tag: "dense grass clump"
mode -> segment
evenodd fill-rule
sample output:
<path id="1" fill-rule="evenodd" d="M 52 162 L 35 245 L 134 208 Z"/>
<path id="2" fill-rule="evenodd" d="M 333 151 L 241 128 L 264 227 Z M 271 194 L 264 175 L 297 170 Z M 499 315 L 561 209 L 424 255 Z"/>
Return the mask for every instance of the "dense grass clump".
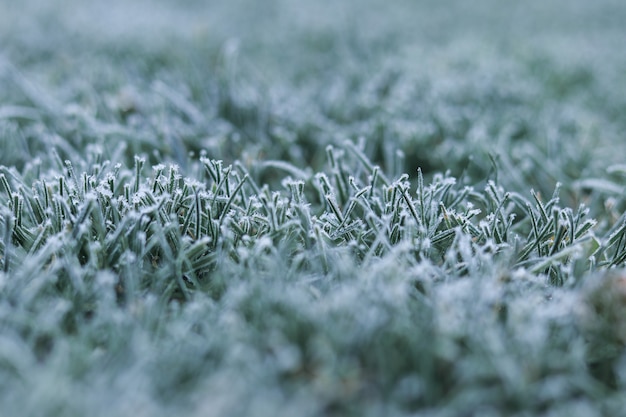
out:
<path id="1" fill-rule="evenodd" d="M 441 5 L 398 0 L 393 7 L 379 0 L 342 4 L 275 1 L 212 4 L 196 1 L 110 1 L 105 8 L 95 2 L 31 0 L 0 5 L 0 408 L 10 416 L 174 416 L 321 416 L 622 415 L 626 407 L 626 216 L 623 120 L 626 60 L 613 52 L 623 37 L 626 8 L 618 2 L 530 2 L 529 9 L 483 0 L 471 6 L 457 0 Z"/>

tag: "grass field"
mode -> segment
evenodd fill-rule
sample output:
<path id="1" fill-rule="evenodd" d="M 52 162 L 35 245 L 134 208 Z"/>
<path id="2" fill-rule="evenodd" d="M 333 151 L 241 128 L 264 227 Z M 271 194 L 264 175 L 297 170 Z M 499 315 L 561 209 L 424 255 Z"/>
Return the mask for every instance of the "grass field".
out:
<path id="1" fill-rule="evenodd" d="M 0 416 L 43 416 L 626 416 L 626 54 L 626 6 L 622 1 L 532 0 L 518 4 L 499 1 L 390 1 L 148 1 L 11 0 L 0 2 Z"/>

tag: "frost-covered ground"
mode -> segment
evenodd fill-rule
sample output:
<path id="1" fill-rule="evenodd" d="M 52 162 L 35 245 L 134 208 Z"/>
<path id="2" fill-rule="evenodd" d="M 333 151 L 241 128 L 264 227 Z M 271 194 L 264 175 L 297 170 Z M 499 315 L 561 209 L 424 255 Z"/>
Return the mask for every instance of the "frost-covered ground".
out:
<path id="1" fill-rule="evenodd" d="M 625 202 L 626 55 L 622 53 L 626 29 L 626 6 L 620 1 L 530 1 L 512 5 L 493 0 L 317 2 L 270 0 L 262 2 L 10 0 L 0 3 L 0 414 L 10 416 L 317 416 L 624 415 L 626 380 L 626 244 Z"/>

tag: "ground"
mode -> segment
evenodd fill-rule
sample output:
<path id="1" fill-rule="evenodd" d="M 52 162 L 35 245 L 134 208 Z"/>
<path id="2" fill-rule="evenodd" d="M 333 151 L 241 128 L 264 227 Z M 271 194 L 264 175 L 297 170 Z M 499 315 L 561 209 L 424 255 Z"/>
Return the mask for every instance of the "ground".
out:
<path id="1" fill-rule="evenodd" d="M 222 2 L 27 0 L 0 3 L 0 409 L 10 416 L 294 416 L 624 415 L 626 379 L 625 287 L 626 235 L 624 187 L 626 56 L 620 53 L 625 33 L 626 7 L 619 1 L 534 1 L 511 5 L 496 1 L 411 1 L 311 2 L 279 0 Z"/>

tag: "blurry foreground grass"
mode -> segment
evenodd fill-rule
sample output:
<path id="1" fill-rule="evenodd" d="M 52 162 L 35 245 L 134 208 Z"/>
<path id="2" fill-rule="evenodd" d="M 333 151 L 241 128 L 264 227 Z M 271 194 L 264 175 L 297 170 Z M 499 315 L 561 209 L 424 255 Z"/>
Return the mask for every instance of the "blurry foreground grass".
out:
<path id="1" fill-rule="evenodd" d="M 615 53 L 625 33 L 626 8 L 619 2 L 538 2 L 508 7 L 490 0 L 475 4 L 395 1 L 393 7 L 379 0 L 344 4 L 276 1 L 223 3 L 146 1 L 110 3 L 33 0 L 0 4 L 0 410 L 10 416 L 162 416 L 525 415 L 620 416 L 626 408 L 626 271 L 624 128 L 626 58 Z"/>

